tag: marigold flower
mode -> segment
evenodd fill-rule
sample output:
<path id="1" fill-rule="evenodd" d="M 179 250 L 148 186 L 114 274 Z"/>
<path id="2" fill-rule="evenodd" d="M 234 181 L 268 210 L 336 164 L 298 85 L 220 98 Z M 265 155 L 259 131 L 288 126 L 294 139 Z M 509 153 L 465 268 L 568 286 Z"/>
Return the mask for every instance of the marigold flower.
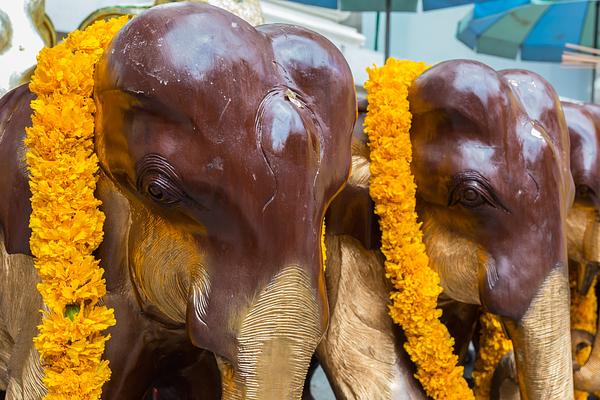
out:
<path id="1" fill-rule="evenodd" d="M 114 311 L 98 303 L 106 291 L 102 268 L 92 254 L 102 241 L 104 214 L 99 210 L 100 202 L 94 196 L 97 181 L 98 159 L 94 152 L 94 107 L 93 94 L 95 65 L 112 38 L 127 21 L 127 17 L 106 21 L 99 21 L 83 31 L 75 31 L 62 43 L 52 48 L 43 49 L 38 56 L 38 64 L 30 83 L 30 90 L 38 96 L 32 102 L 32 126 L 26 130 L 27 159 L 32 208 L 30 220 L 31 235 L 30 246 L 41 281 L 37 286 L 45 305 L 42 322 L 34 342 L 41 358 L 45 375 L 43 381 L 47 389 L 46 400 L 72 399 L 91 400 L 100 399 L 103 384 L 110 379 L 109 363 L 101 358 L 109 336 L 101 333 L 115 324 Z M 74 314 L 66 315 L 67 306 L 78 311 Z"/>
<path id="2" fill-rule="evenodd" d="M 430 267 L 415 209 L 416 186 L 411 171 L 412 149 L 410 140 L 411 114 L 409 110 L 408 91 L 415 79 L 427 68 L 427 64 L 389 59 L 383 68 L 369 68 L 369 80 L 365 83 L 369 104 L 364 128 L 368 135 L 371 152 L 371 170 L 370 193 L 376 205 L 375 212 L 379 215 L 382 232 L 382 251 L 386 258 L 386 274 L 395 288 L 390 297 L 392 303 L 389 307 L 389 312 L 393 320 L 403 328 L 407 340 L 404 347 L 417 367 L 416 376 L 429 396 L 435 399 L 449 399 L 464 400 L 473 399 L 473 394 L 463 377 L 463 367 L 457 365 L 457 357 L 453 352 L 454 340 L 439 319 L 441 312 L 437 307 L 437 299 L 441 291 L 439 276 Z"/>

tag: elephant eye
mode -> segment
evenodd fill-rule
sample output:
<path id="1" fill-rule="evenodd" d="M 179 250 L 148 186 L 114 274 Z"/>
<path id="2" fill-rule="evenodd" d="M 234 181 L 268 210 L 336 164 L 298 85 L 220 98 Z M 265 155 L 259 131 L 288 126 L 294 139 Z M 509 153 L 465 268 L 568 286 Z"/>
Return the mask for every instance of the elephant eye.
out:
<path id="1" fill-rule="evenodd" d="M 464 182 L 452 192 L 450 201 L 450 205 L 455 205 L 459 203 L 464 206 L 469 208 L 473 208 L 478 207 L 484 204 L 489 202 L 484 196 L 483 191 L 478 187 L 478 183 L 474 181 Z"/>
<path id="2" fill-rule="evenodd" d="M 453 206 L 459 204 L 467 208 L 477 208 L 486 205 L 490 206 L 494 208 L 499 208 L 506 212 L 509 212 L 501 203 L 495 194 L 493 188 L 487 180 L 476 171 L 466 171 L 454 177 L 453 184 L 450 192 L 448 205 Z"/>
<path id="3" fill-rule="evenodd" d="M 476 207 L 484 203 L 485 199 L 480 195 L 478 191 L 472 188 L 466 188 L 462 190 L 460 202 L 464 205 L 470 207 Z"/>
<path id="4" fill-rule="evenodd" d="M 151 154 L 144 157 L 136 166 L 137 176 L 137 187 L 138 191 L 155 202 L 159 204 L 168 206 L 178 204 L 184 197 L 184 193 L 180 188 L 180 180 L 173 167 L 161 156 L 155 154 Z"/>

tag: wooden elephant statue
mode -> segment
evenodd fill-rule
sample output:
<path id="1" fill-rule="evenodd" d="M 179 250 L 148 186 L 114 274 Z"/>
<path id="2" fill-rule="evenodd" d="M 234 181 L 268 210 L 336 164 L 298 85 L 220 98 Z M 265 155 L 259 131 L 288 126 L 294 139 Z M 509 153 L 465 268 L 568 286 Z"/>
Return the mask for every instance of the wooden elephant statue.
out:
<path id="1" fill-rule="evenodd" d="M 571 169 L 576 188 L 576 195 L 574 204 L 568 216 L 568 239 L 569 261 L 577 280 L 575 288 L 579 294 L 584 296 L 590 290 L 595 290 L 593 282 L 599 271 L 600 255 L 600 200 L 597 195 L 600 191 L 600 106 L 592 104 L 581 104 L 565 101 L 563 107 L 570 134 L 571 146 Z M 590 332 L 573 330 L 573 352 L 581 346 L 592 345 L 592 350 L 589 358 L 584 365 L 575 365 L 574 382 L 576 389 L 588 392 L 597 392 L 600 388 L 600 379 L 597 374 L 600 369 L 600 338 L 597 334 L 592 337 Z"/>
<path id="2" fill-rule="evenodd" d="M 511 70 L 497 72 L 482 64 L 469 61 L 450 61 L 433 67 L 417 79 L 410 96 L 414 116 L 411 134 L 419 213 L 431 262 L 440 274 L 444 288 L 444 320 L 457 341 L 457 352 L 461 354 L 472 339 L 480 305 L 502 316 L 515 345 L 520 391 L 528 398 L 572 398 L 573 392 L 569 326 L 569 291 L 567 277 L 566 218 L 573 199 L 573 184 L 569 169 L 569 138 L 557 94 L 541 76 L 525 71 Z M 352 143 L 352 174 L 347 184 L 329 207 L 326 218 L 327 267 L 326 280 L 330 311 L 329 328 L 317 349 L 317 356 L 329 379 L 337 398 L 382 398 L 423 399 L 427 397 L 412 376 L 414 370 L 402 348 L 403 334 L 385 314 L 389 284 L 383 278 L 383 257 L 380 252 L 380 233 L 369 192 L 369 151 L 359 122 L 368 107 L 359 101 L 359 118 Z M 495 378 L 495 393 L 500 393 L 503 375 Z M 509 356 L 503 364 L 515 367 Z"/>
<path id="3" fill-rule="evenodd" d="M 119 31 L 97 65 L 94 92 L 96 111 L 95 145 L 101 168 L 96 195 L 105 214 L 104 239 L 97 253 L 104 269 L 108 293 L 103 302 L 115 310 L 117 325 L 111 329 L 105 354 L 113 374 L 103 393 L 105 399 L 140 399 L 175 359 L 194 365 L 206 350 L 216 356 L 225 399 L 299 399 L 309 362 L 326 329 L 329 316 L 322 263 L 321 238 L 325 208 L 348 178 L 351 160 L 350 144 L 357 109 L 352 75 L 340 51 L 325 38 L 302 28 L 284 25 L 264 25 L 256 28 L 227 12 L 205 4 L 181 3 L 155 7 L 133 19 Z M 43 395 L 39 358 L 31 343 L 40 319 L 41 300 L 35 289 L 37 279 L 29 249 L 30 194 L 24 156 L 24 130 L 31 122 L 30 102 L 34 96 L 23 85 L 0 99 L 0 224 L 2 236 L 0 260 L 0 389 L 7 390 L 7 399 L 38 399 Z"/>
<path id="4" fill-rule="evenodd" d="M 600 189 L 599 164 L 600 156 L 600 109 L 597 105 L 578 103 L 570 101 L 561 101 L 562 108 L 570 139 L 570 168 L 575 187 L 574 203 L 567 216 L 567 234 L 569 267 L 576 280 L 574 289 L 582 295 L 596 289 L 592 285 L 598 272 L 598 262 L 600 261 L 598 227 L 598 199 L 596 194 Z M 582 346 L 592 346 L 592 351 L 588 360 L 584 365 L 574 365 L 574 383 L 575 389 L 587 392 L 594 392 L 600 390 L 600 381 L 597 376 L 600 351 L 599 336 L 576 329 L 572 333 L 572 350 L 574 354 Z M 500 363 L 495 373 L 492 391 L 498 399 L 508 400 L 521 398 L 511 387 L 511 383 L 517 378 L 511 353 L 506 355 Z M 513 82 L 527 93 L 527 87 L 521 71 L 511 71 Z M 547 126 L 556 126 L 556 120 L 553 122 L 548 119 L 549 114 L 542 112 L 536 116 Z M 530 101 L 530 110 L 538 109 L 539 101 Z M 557 122 L 562 125 L 562 120 Z"/>
<path id="5" fill-rule="evenodd" d="M 479 62 L 457 60 L 436 64 L 417 78 L 409 94 L 412 115 L 411 141 L 413 148 L 412 170 L 417 183 L 417 209 L 431 266 L 439 273 L 444 291 L 444 318 L 462 351 L 471 340 L 480 305 L 501 317 L 514 344 L 520 390 L 526 398 L 573 398 L 573 386 L 569 323 L 569 287 L 567 273 L 567 213 L 573 201 L 573 184 L 569 169 L 569 138 L 558 97 L 550 85 L 537 75 L 523 71 L 495 71 Z M 402 362 L 392 363 L 393 346 L 388 345 L 388 358 L 381 357 L 382 351 L 369 353 L 374 346 L 361 345 L 366 339 L 347 321 L 370 321 L 364 316 L 378 307 L 367 303 L 383 298 L 373 295 L 361 304 L 357 300 L 370 284 L 339 280 L 336 304 L 331 307 L 332 323 L 340 312 L 348 330 L 330 328 L 317 352 L 339 398 L 375 398 L 381 393 L 393 393 L 394 388 L 407 386 L 402 374 L 397 371 Z M 369 177 L 369 152 L 363 140 L 356 140 L 353 149 L 353 172 L 348 184 L 330 207 L 327 220 L 329 243 L 338 237 L 341 257 L 341 277 L 352 272 L 345 266 L 357 264 L 364 280 L 375 282 L 379 279 L 370 265 L 383 260 L 376 252 L 378 245 L 378 227 L 367 192 Z M 338 363 L 328 358 L 326 347 L 355 337 L 363 357 L 353 357 L 352 362 Z M 371 363 L 378 363 L 385 386 L 374 385 L 357 396 L 352 387 L 364 387 L 370 380 L 355 378 Z M 418 392 L 405 391 L 399 398 L 421 398 Z M 353 383 L 339 386 L 339 380 Z"/>

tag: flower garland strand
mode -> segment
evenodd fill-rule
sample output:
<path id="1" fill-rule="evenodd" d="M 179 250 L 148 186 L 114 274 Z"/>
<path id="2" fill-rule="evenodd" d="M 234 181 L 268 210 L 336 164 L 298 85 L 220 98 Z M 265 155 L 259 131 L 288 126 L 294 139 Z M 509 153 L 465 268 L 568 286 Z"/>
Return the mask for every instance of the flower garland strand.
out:
<path id="1" fill-rule="evenodd" d="M 506 337 L 500 320 L 496 315 L 489 313 L 482 313 L 480 317 L 481 330 L 480 343 L 474 370 L 472 374 L 475 386 L 474 392 L 477 400 L 489 400 L 491 387 L 493 375 L 499 363 L 504 355 L 513 350 L 512 341 Z"/>
<path id="2" fill-rule="evenodd" d="M 404 346 L 417 368 L 416 376 L 429 396 L 435 399 L 469 400 L 474 398 L 463 376 L 463 367 L 457 365 L 457 357 L 453 352 L 454 340 L 439 319 L 441 312 L 437 307 L 437 299 L 442 290 L 439 284 L 439 275 L 429 267 L 429 262 L 415 210 L 416 185 L 411 170 L 412 151 L 410 139 L 411 115 L 409 110 L 408 91 L 413 82 L 428 66 L 423 63 L 388 59 L 384 67 L 368 69 L 369 79 L 365 84 L 369 104 L 365 122 L 365 130 L 368 135 L 371 152 L 371 170 L 370 193 L 375 203 L 375 212 L 379 215 L 382 232 L 382 251 L 386 258 L 386 275 L 391 281 L 395 289 L 390 296 L 392 303 L 389 307 L 389 312 L 393 320 L 403 328 L 407 340 Z"/>
<path id="3" fill-rule="evenodd" d="M 83 31 L 75 31 L 62 43 L 52 48 L 43 49 L 38 56 L 38 64 L 29 87 L 38 97 L 30 103 L 33 111 L 32 127 L 27 129 L 25 142 L 28 147 L 27 157 L 32 210 L 30 221 L 31 231 L 30 246 L 41 281 L 37 286 L 45 305 L 42 322 L 34 342 L 40 355 L 45 374 L 43 381 L 48 391 L 45 399 L 100 399 L 103 384 L 111 378 L 108 361 L 101 359 L 108 336 L 101 332 L 116 323 L 113 310 L 98 304 L 106 292 L 103 270 L 92 254 L 102 241 L 104 215 L 98 208 L 102 203 L 93 196 L 97 182 L 98 162 L 93 143 L 95 105 L 93 100 L 94 74 L 95 65 L 113 36 L 127 21 L 127 17 L 107 21 L 99 21 Z"/>

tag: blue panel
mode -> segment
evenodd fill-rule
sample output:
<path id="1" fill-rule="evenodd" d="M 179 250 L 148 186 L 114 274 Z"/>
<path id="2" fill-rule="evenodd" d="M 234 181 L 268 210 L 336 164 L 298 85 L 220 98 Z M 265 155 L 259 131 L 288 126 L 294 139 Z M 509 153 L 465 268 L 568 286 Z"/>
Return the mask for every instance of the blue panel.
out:
<path id="1" fill-rule="evenodd" d="M 504 14 L 497 14 L 484 18 L 467 20 L 466 18 L 460 22 L 457 34 L 457 38 L 471 48 L 475 48 L 478 38 L 485 33 L 486 30 L 504 16 Z"/>
<path id="2" fill-rule="evenodd" d="M 525 60 L 554 61 L 560 61 L 565 43 L 579 43 L 587 12 L 588 4 L 587 0 L 577 2 L 569 2 L 562 4 L 553 4 L 540 19 L 523 42 L 521 52 L 521 58 Z"/>
<path id="3" fill-rule="evenodd" d="M 492 1 L 481 2 L 480 4 L 476 4 L 474 8 L 474 18 L 476 19 L 498 14 L 512 9 L 523 5 L 530 4 L 530 0 L 496 0 Z"/>
<path id="4" fill-rule="evenodd" d="M 562 54 L 564 47 L 547 46 L 541 45 L 537 45 L 539 46 L 522 47 L 521 52 L 521 60 L 528 61 L 561 62 Z"/>
<path id="5" fill-rule="evenodd" d="M 493 1 L 498 1 L 496 0 L 423 0 L 423 10 L 425 11 L 444 8 L 459 6 L 468 4 L 481 3 Z"/>
<path id="6" fill-rule="evenodd" d="M 298 3 L 329 8 L 337 9 L 338 5 L 337 0 L 288 0 L 290 1 Z"/>
<path id="7" fill-rule="evenodd" d="M 475 3 L 471 0 L 423 0 L 423 10 L 425 11 L 437 9 L 457 6 Z M 486 0 L 479 0 L 484 1 Z"/>

